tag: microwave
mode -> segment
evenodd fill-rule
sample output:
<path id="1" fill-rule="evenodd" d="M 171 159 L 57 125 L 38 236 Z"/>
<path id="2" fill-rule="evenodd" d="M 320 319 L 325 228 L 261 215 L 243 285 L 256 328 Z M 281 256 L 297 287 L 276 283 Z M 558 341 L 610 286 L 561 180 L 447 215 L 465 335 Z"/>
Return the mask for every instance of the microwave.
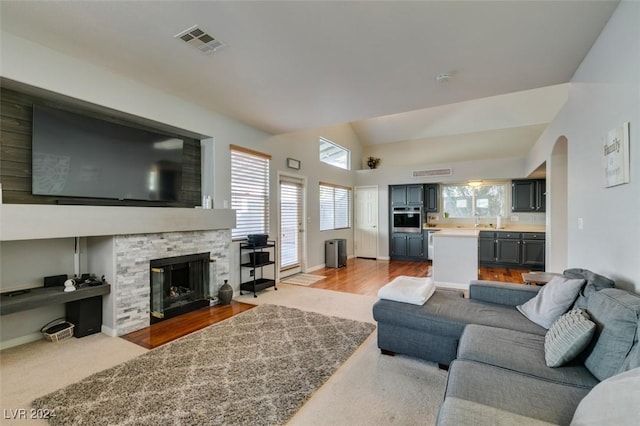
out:
<path id="1" fill-rule="evenodd" d="M 420 207 L 394 207 L 392 214 L 392 219 L 393 223 L 392 230 L 394 232 L 413 232 L 417 233 L 422 232 L 423 223 L 422 220 L 422 212 Z"/>

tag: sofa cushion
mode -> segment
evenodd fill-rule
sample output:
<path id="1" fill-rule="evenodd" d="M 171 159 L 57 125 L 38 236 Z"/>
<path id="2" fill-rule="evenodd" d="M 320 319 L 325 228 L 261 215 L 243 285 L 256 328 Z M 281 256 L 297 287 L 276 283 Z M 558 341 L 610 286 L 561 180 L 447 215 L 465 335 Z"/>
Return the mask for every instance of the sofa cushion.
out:
<path id="1" fill-rule="evenodd" d="M 454 292 L 437 290 L 428 302 L 421 306 L 402 303 L 381 299 L 374 304 L 373 311 L 374 319 L 379 323 L 385 323 L 420 330 L 428 334 L 445 336 L 458 339 L 467 324 L 480 324 L 498 327 L 506 327 L 535 334 L 544 335 L 546 330 L 533 323 L 523 316 L 513 307 L 461 298 Z"/>
<path id="2" fill-rule="evenodd" d="M 584 309 L 577 308 L 568 312 L 555 321 L 545 336 L 544 342 L 545 360 L 548 367 L 559 367 L 576 358 L 589 344 L 594 334 L 596 325 L 591 321 L 589 316 Z"/>
<path id="3" fill-rule="evenodd" d="M 595 335 L 584 362 L 589 371 L 601 381 L 632 367 L 627 358 L 634 356 L 634 344 L 637 344 L 637 337 L 640 312 L 640 296 L 620 289 L 613 289 L 609 288 L 595 292 L 589 296 L 587 310 L 597 327 Z"/>
<path id="4" fill-rule="evenodd" d="M 574 302 L 581 288 L 586 281 L 583 279 L 569 279 L 564 277 L 556 276 L 543 287 L 535 297 L 523 304 L 516 306 L 518 310 L 529 319 L 539 325 L 547 329 L 562 315 L 565 313 Z"/>
<path id="5" fill-rule="evenodd" d="M 559 368 L 550 368 L 545 364 L 544 343 L 545 336 L 537 335 L 499 328 L 474 325 L 467 325 L 458 345 L 458 359 L 474 361 L 492 365 L 524 374 L 563 384 L 580 387 L 588 390 L 597 384 L 598 380 L 580 363 L 575 362 Z"/>
<path id="6" fill-rule="evenodd" d="M 585 269 L 577 268 L 571 268 L 573 269 L 568 269 L 563 272 L 563 276 L 573 279 L 583 279 L 587 282 L 580 292 L 572 308 L 586 308 L 588 297 L 597 291 L 607 288 L 615 288 L 615 282 L 608 278 Z"/>
<path id="7" fill-rule="evenodd" d="M 524 425 L 531 426 L 550 426 L 555 424 L 540 420 L 534 419 L 486 405 L 480 404 L 475 402 L 452 397 L 447 397 L 441 406 L 438 415 L 437 422 L 437 426 L 477 426 L 481 425 L 502 426 Z"/>
<path id="8" fill-rule="evenodd" d="M 574 414 L 571 424 L 573 426 L 585 426 L 589 425 L 596 426 L 607 425 L 626 426 L 637 425 L 640 418 L 640 367 L 612 377 L 598 384 L 579 404 Z"/>
<path id="9" fill-rule="evenodd" d="M 587 389 L 552 382 L 491 365 L 465 360 L 455 360 L 451 365 L 449 372 L 446 391 L 446 399 L 452 397 L 474 402 L 501 410 L 547 422 L 559 424 L 569 424 L 576 408 L 584 396 L 588 393 Z"/>

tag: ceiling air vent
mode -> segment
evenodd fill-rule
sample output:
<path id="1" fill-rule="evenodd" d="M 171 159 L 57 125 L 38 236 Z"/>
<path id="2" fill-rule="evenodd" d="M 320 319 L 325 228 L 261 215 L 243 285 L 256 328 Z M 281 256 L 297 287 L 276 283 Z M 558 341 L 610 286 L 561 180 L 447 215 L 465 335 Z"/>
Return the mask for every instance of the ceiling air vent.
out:
<path id="1" fill-rule="evenodd" d="M 438 169 L 434 169 L 414 171 L 412 173 L 413 178 L 427 177 L 435 177 L 448 176 L 452 176 L 453 173 L 451 168 L 442 168 Z"/>
<path id="2" fill-rule="evenodd" d="M 223 46 L 223 43 L 204 31 L 196 25 L 185 30 L 174 36 L 175 38 L 179 39 L 203 52 L 201 53 L 209 54 Z"/>

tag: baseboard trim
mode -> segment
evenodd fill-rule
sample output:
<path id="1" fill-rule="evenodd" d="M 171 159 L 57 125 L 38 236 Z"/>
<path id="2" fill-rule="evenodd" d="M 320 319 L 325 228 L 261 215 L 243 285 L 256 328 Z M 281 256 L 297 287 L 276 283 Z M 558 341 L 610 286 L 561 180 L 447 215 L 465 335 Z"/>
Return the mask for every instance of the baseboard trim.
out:
<path id="1" fill-rule="evenodd" d="M 43 337 L 42 333 L 38 332 L 34 332 L 24 336 L 22 336 L 4 341 L 0 342 L 0 350 L 2 350 L 32 342 L 37 341 L 44 338 Z"/>

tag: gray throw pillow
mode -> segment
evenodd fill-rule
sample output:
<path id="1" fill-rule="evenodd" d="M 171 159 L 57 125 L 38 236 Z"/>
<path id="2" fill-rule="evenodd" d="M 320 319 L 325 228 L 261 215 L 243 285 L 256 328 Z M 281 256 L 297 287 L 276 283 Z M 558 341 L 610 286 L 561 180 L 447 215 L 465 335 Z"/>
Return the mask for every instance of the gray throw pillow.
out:
<path id="1" fill-rule="evenodd" d="M 560 276 L 556 276 L 543 287 L 534 298 L 521 305 L 515 307 L 531 321 L 547 329 L 562 315 L 565 313 L 574 302 L 585 281 L 584 279 L 569 279 Z"/>
<path id="2" fill-rule="evenodd" d="M 584 309 L 573 309 L 556 320 L 546 334 L 544 345 L 546 365 L 550 367 L 559 367 L 572 360 L 580 354 L 587 346 L 590 342 L 595 332 L 596 324 L 590 320 L 589 316 Z"/>
<path id="3" fill-rule="evenodd" d="M 566 278 L 575 279 L 583 279 L 587 282 L 580 292 L 572 308 L 586 308 L 588 299 L 591 294 L 606 288 L 615 288 L 615 282 L 608 278 L 585 269 L 577 268 L 564 270 L 563 274 Z"/>

